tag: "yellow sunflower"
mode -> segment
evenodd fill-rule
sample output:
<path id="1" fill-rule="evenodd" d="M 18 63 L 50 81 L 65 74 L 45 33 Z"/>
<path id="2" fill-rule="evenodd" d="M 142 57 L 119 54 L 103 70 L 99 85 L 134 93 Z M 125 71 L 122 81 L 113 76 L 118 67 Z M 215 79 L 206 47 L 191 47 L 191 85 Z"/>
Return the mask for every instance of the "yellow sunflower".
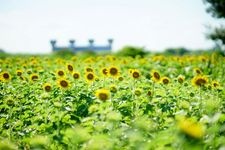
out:
<path id="1" fill-rule="evenodd" d="M 108 69 L 107 68 L 103 68 L 102 67 L 101 72 L 104 76 L 107 76 L 108 74 Z"/>
<path id="2" fill-rule="evenodd" d="M 95 96 L 102 101 L 105 101 L 109 99 L 110 97 L 110 91 L 106 89 L 98 89 L 97 91 L 96 89 Z"/>
<path id="3" fill-rule="evenodd" d="M 152 70 L 151 72 L 152 80 L 156 82 L 159 82 L 161 78 L 161 77 L 158 71 L 156 70 Z"/>
<path id="4" fill-rule="evenodd" d="M 63 70 L 57 70 L 57 74 L 58 76 L 63 77 L 65 74 Z"/>
<path id="5" fill-rule="evenodd" d="M 3 72 L 2 71 L 1 76 L 2 81 L 10 81 L 11 79 L 11 75 L 7 72 Z"/>
<path id="6" fill-rule="evenodd" d="M 23 71 L 21 70 L 16 70 L 17 77 L 18 76 L 22 76 Z"/>
<path id="7" fill-rule="evenodd" d="M 208 83 L 208 78 L 206 76 L 200 75 L 198 76 L 194 76 L 196 77 L 192 78 L 192 83 L 193 85 L 198 87 L 203 86 Z"/>
<path id="8" fill-rule="evenodd" d="M 117 77 L 119 75 L 119 71 L 117 67 L 113 66 L 108 69 L 109 70 L 109 74 L 114 77 Z"/>
<path id="9" fill-rule="evenodd" d="M 203 137 L 205 132 L 204 131 L 203 125 L 195 121 L 194 121 L 190 118 L 182 118 L 184 119 L 180 119 L 178 125 L 180 129 L 182 132 L 190 137 L 194 138 L 199 139 Z"/>
<path id="10" fill-rule="evenodd" d="M 198 75 L 202 74 L 202 72 L 200 68 L 194 68 L 194 73 Z"/>
<path id="11" fill-rule="evenodd" d="M 85 72 L 93 72 L 93 69 L 90 67 L 86 67 L 85 70 Z"/>
<path id="12" fill-rule="evenodd" d="M 140 72 L 137 70 L 135 69 L 130 71 L 133 78 L 136 79 L 140 78 Z"/>
<path id="13" fill-rule="evenodd" d="M 73 66 L 71 64 L 67 64 L 67 68 L 69 72 L 73 72 Z"/>
<path id="14" fill-rule="evenodd" d="M 183 83 L 185 79 L 186 78 L 182 75 L 180 75 L 177 77 L 177 81 L 180 83 Z"/>
<path id="15" fill-rule="evenodd" d="M 89 72 L 85 74 L 85 77 L 86 81 L 91 82 L 95 80 L 95 76 L 94 73 L 90 72 Z"/>
<path id="16" fill-rule="evenodd" d="M 58 80 L 58 83 L 59 87 L 65 89 L 69 87 L 69 83 L 68 80 L 62 78 Z"/>
<path id="17" fill-rule="evenodd" d="M 43 85 L 43 88 L 46 92 L 50 92 L 52 89 L 52 87 L 50 83 L 46 83 Z"/>
<path id="18" fill-rule="evenodd" d="M 161 80 L 162 83 L 166 85 L 170 82 L 170 79 L 167 77 L 162 77 Z"/>
<path id="19" fill-rule="evenodd" d="M 220 83 L 217 81 L 212 81 L 212 83 L 211 83 L 213 88 L 217 88 L 220 87 Z"/>
<path id="20" fill-rule="evenodd" d="M 40 77 L 36 74 L 31 74 L 30 76 L 30 80 L 33 81 L 37 81 L 39 78 Z"/>
<path id="21" fill-rule="evenodd" d="M 73 72 L 73 78 L 75 79 L 79 79 L 80 77 L 80 73 L 78 72 Z"/>

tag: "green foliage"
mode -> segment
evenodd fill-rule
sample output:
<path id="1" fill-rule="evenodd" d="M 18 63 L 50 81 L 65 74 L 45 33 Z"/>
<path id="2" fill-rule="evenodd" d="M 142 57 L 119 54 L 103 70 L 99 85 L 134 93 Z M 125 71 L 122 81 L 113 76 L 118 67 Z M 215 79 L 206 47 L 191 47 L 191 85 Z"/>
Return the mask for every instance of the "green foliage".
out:
<path id="1" fill-rule="evenodd" d="M 190 53 L 190 51 L 184 48 L 170 48 L 165 50 L 165 54 L 172 55 L 184 55 Z"/>
<path id="2" fill-rule="evenodd" d="M 215 41 L 221 41 L 224 46 L 225 44 L 225 27 L 223 26 L 216 28 L 211 32 L 213 33 L 208 34 L 208 38 L 209 38 Z"/>
<path id="3" fill-rule="evenodd" d="M 86 150 L 139 149 L 143 150 L 160 149 L 222 149 L 225 145 L 225 113 L 224 109 L 225 105 L 225 84 L 224 73 L 225 75 L 224 57 L 217 53 L 207 53 L 203 55 L 184 55 L 180 56 L 164 55 L 147 55 L 144 57 L 118 57 L 110 55 L 103 56 L 99 55 L 89 57 L 78 55 L 73 55 L 63 58 L 57 55 L 43 56 L 30 56 L 12 55 L 0 60 L 0 149 L 43 149 L 52 150 L 59 149 Z M 203 77 L 207 77 L 207 82 L 203 85 L 193 84 L 194 77 Z M 95 93 L 101 89 L 106 93 L 108 98 L 103 101 Z M 95 77 L 93 81 L 87 81 L 85 74 L 91 70 Z M 80 73 L 80 77 L 75 79 L 72 71 L 68 69 L 68 64 L 72 66 L 74 71 Z M 152 70 L 157 71 L 161 77 L 159 81 L 153 80 L 154 76 Z M 69 86 L 64 88 L 59 84 L 61 79 L 68 81 Z M 110 70 L 111 67 L 118 69 L 118 76 L 112 76 Z M 139 78 L 134 78 L 133 74 L 134 70 L 139 73 Z M 165 84 L 161 78 L 167 77 L 170 82 Z M 36 73 L 38 80 L 32 80 L 31 75 Z M 57 70 L 63 70 L 64 76 L 59 76 Z M 45 90 L 46 83 L 51 86 L 51 90 Z M 106 69 L 107 74 L 102 73 L 102 69 Z M 10 78 L 6 78 L 5 72 L 9 74 Z M 18 75 L 18 70 L 22 72 Z"/>
<path id="4" fill-rule="evenodd" d="M 129 46 L 125 46 L 127 47 L 124 47 L 116 53 L 118 54 L 116 55 L 121 56 L 129 56 L 135 58 L 133 57 L 139 56 L 143 57 L 144 56 L 148 53 L 142 48 Z"/>
<path id="5" fill-rule="evenodd" d="M 87 58 L 93 56 L 93 57 L 97 55 L 96 52 L 89 50 L 91 51 L 87 51 L 77 52 L 76 55 L 80 58 Z"/>
<path id="6" fill-rule="evenodd" d="M 59 50 L 61 51 L 56 51 L 52 54 L 57 57 L 67 58 L 71 58 L 74 54 L 72 51 L 68 50 Z"/>
<path id="7" fill-rule="evenodd" d="M 204 2 L 209 3 L 209 7 L 207 8 L 207 12 L 212 13 L 213 16 L 219 18 L 225 18 L 225 1 L 223 0 L 204 0 Z"/>

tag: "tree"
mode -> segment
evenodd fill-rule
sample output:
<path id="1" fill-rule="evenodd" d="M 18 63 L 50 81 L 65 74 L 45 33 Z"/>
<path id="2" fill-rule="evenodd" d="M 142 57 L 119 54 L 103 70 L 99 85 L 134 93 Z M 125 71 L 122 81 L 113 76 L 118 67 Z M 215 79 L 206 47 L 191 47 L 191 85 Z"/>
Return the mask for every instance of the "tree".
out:
<path id="1" fill-rule="evenodd" d="M 212 13 L 212 16 L 218 18 L 225 18 L 225 0 L 204 0 L 205 3 L 209 3 L 211 5 L 207 8 L 207 12 Z"/>
<path id="2" fill-rule="evenodd" d="M 209 4 L 208 8 L 206 10 L 207 12 L 212 14 L 213 17 L 220 19 L 225 19 L 225 0 L 202 0 L 207 4 Z M 221 26 L 216 28 L 211 31 L 212 32 L 208 34 L 207 37 L 217 42 L 218 42 L 218 41 L 222 43 L 222 45 L 225 45 L 225 26 L 221 25 Z"/>
<path id="3" fill-rule="evenodd" d="M 130 46 L 126 46 L 124 47 L 116 53 L 118 54 L 116 55 L 123 56 L 130 56 L 134 58 L 135 57 L 139 55 L 139 56 L 144 57 L 148 52 L 145 51 L 144 48 Z"/>

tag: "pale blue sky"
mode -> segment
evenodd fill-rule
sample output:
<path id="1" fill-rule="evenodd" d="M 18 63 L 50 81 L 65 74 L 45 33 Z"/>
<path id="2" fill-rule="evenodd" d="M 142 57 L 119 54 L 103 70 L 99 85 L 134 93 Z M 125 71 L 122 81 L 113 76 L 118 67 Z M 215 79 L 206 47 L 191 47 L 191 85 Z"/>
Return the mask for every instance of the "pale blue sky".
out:
<path id="1" fill-rule="evenodd" d="M 8 52 L 19 52 L 42 53 L 50 52 L 51 48 L 49 42 L 50 39 L 57 39 L 59 45 L 68 45 L 68 40 L 72 38 L 76 39 L 76 45 L 86 45 L 89 38 L 94 38 L 99 45 L 107 43 L 107 38 L 114 38 L 113 50 L 115 50 L 127 45 L 131 45 L 143 47 L 152 50 L 162 50 L 169 47 L 185 47 L 193 49 L 213 47 L 213 43 L 205 38 L 204 34 L 207 32 L 206 25 L 214 25 L 220 22 L 214 19 L 204 11 L 206 7 L 201 0 L 0 0 L 0 47 Z"/>

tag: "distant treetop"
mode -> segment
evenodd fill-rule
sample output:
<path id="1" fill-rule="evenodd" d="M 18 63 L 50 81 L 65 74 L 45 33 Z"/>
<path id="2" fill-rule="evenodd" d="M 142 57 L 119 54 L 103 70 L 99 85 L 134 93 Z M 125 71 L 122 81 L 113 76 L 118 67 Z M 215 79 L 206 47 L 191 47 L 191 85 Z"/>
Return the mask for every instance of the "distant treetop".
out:
<path id="1" fill-rule="evenodd" d="M 204 2 L 208 3 L 211 5 L 207 8 L 207 12 L 211 13 L 213 17 L 220 18 L 225 18 L 225 0 L 204 0 Z"/>

